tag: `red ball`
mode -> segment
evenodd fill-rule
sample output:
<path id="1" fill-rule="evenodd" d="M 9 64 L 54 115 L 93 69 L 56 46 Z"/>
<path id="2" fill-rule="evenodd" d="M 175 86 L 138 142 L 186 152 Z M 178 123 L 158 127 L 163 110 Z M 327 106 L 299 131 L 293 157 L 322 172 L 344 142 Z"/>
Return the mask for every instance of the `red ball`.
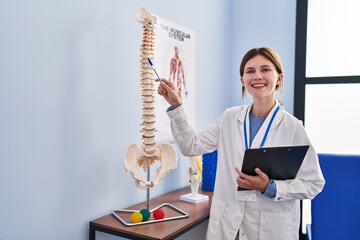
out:
<path id="1" fill-rule="evenodd" d="M 153 216 L 155 220 L 163 219 L 165 215 L 164 211 L 162 209 L 158 209 L 153 212 Z"/>

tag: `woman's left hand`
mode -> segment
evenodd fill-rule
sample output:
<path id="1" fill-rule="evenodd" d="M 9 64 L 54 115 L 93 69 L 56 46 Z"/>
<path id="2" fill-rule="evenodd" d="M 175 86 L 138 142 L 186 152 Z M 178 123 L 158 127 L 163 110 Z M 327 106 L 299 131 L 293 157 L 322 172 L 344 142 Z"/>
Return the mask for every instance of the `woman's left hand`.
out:
<path id="1" fill-rule="evenodd" d="M 241 170 L 237 167 L 235 167 L 236 172 L 238 173 L 238 177 L 236 179 L 237 184 L 241 187 L 247 189 L 260 191 L 261 192 L 265 192 L 266 189 L 269 182 L 269 177 L 263 172 L 258 168 L 254 169 L 257 174 L 256 176 L 253 176 L 242 173 Z"/>

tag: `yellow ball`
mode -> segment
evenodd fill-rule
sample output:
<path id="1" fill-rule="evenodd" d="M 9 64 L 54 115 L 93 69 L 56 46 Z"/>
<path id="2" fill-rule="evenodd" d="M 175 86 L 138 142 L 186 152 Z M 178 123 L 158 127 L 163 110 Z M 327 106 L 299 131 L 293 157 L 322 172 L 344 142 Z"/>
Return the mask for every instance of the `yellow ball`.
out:
<path id="1" fill-rule="evenodd" d="M 143 218 L 143 215 L 139 212 L 135 212 L 131 214 L 131 222 L 133 223 L 137 223 L 142 222 Z"/>

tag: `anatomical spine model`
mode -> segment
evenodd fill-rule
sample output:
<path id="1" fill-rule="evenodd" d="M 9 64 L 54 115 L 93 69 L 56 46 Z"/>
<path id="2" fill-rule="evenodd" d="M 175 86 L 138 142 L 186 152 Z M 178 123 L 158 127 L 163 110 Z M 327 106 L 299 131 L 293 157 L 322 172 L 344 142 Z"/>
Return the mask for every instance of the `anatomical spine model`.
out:
<path id="1" fill-rule="evenodd" d="M 170 169 L 175 169 L 177 165 L 177 155 L 175 150 L 171 144 L 156 144 L 155 135 L 156 130 L 155 125 L 154 102 L 155 104 L 155 84 L 154 75 L 148 61 L 148 58 L 153 59 L 155 34 L 154 30 L 157 18 L 142 8 L 137 15 L 137 20 L 143 24 L 143 38 L 140 50 L 141 50 L 140 58 L 141 68 L 141 75 L 140 73 L 141 83 L 142 109 L 142 128 L 140 132 L 142 133 L 142 144 L 140 148 L 135 144 L 130 145 L 124 157 L 124 164 L 126 171 L 130 172 L 135 181 L 136 186 L 141 189 L 148 189 L 158 184 L 160 180 L 166 176 Z M 156 161 L 160 161 L 161 165 L 157 170 L 157 175 L 155 181 L 146 180 L 142 179 L 138 172 L 138 167 L 140 167 L 149 174 L 149 166 L 154 164 Z"/>

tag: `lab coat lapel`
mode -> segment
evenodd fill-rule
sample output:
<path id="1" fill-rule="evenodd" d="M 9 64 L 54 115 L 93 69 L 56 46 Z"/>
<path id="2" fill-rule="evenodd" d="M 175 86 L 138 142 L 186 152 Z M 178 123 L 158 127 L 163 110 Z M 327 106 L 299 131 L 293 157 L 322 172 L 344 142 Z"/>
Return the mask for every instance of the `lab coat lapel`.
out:
<path id="1" fill-rule="evenodd" d="M 247 123 L 246 130 L 246 135 L 248 138 L 247 140 L 249 145 L 250 137 L 249 139 L 250 134 L 249 121 L 249 112 L 250 112 L 252 107 L 252 103 L 248 105 L 237 114 L 237 116 L 236 116 L 239 123 L 239 126 L 242 138 L 243 138 L 244 148 L 245 150 L 245 139 L 244 126 L 244 122 L 245 114 L 246 116 L 246 125 Z M 248 111 L 248 114 L 246 115 L 246 111 Z"/>

